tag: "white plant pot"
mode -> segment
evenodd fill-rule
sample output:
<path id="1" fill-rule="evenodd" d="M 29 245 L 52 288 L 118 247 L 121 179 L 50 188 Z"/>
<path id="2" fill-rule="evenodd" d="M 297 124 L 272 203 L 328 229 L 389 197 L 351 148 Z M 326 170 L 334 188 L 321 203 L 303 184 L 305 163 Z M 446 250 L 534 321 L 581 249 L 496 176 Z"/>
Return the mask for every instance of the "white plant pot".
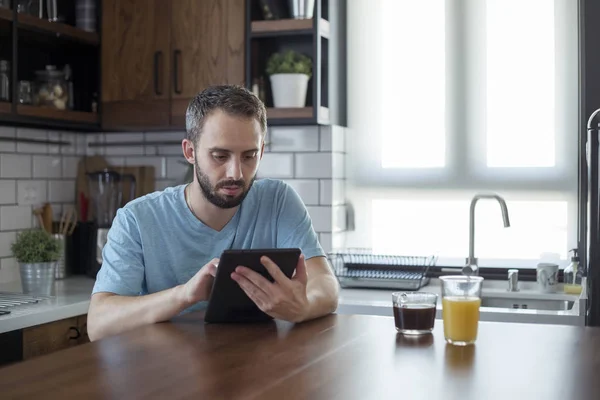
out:
<path id="1" fill-rule="evenodd" d="M 281 107 L 286 108 L 290 108 L 305 107 L 309 76 L 305 74 L 291 73 L 283 73 L 270 75 L 271 86 L 273 97 L 274 106 L 277 108 Z"/>

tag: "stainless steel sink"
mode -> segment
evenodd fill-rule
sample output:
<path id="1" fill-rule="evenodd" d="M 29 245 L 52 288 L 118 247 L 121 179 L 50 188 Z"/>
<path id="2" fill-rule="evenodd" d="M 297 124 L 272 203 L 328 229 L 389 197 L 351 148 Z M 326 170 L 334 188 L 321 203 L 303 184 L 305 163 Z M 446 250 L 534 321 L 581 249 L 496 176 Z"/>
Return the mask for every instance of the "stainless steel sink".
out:
<path id="1" fill-rule="evenodd" d="M 535 310 L 558 311 L 567 311 L 573 309 L 574 301 L 558 300 L 534 299 L 517 299 L 494 297 L 482 297 L 482 307 L 504 308 L 517 309 L 530 309 Z"/>

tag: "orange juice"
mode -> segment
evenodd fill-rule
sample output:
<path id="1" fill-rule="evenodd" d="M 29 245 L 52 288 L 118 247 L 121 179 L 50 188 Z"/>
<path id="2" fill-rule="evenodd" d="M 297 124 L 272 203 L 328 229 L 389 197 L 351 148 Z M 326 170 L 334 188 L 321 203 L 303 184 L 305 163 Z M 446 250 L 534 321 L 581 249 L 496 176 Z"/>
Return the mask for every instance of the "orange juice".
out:
<path id="1" fill-rule="evenodd" d="M 451 296 L 447 297 L 443 297 L 442 302 L 443 307 L 442 312 L 445 338 L 451 343 L 462 344 L 469 344 L 474 342 L 477 338 L 479 315 L 479 311 L 481 300 L 479 297 L 470 297 Z"/>

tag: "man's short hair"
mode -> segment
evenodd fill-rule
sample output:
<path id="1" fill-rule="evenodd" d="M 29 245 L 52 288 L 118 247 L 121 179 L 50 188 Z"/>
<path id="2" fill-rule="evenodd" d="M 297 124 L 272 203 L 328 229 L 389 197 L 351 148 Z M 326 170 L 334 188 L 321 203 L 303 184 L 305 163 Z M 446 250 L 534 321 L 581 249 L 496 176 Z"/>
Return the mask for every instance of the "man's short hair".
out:
<path id="1" fill-rule="evenodd" d="M 198 94 L 189 104 L 186 113 L 186 125 L 187 139 L 196 144 L 201 134 L 205 119 L 215 110 L 219 109 L 230 115 L 250 118 L 254 118 L 258 121 L 261 128 L 261 133 L 265 136 L 267 125 L 266 108 L 261 100 L 251 92 L 244 87 L 237 85 L 215 85 L 207 88 Z"/>

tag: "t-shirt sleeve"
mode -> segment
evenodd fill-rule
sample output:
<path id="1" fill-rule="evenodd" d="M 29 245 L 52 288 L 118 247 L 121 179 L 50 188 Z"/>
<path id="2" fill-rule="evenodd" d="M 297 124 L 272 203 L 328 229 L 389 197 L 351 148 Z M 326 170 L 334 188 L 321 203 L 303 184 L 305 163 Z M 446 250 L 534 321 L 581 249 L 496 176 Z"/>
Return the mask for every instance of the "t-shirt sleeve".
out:
<path id="1" fill-rule="evenodd" d="M 325 256 L 325 253 L 320 244 L 307 209 L 299 196 L 292 187 L 284 183 L 282 192 L 279 201 L 277 225 L 277 248 L 300 248 L 306 260 L 307 259 L 318 256 Z"/>
<path id="2" fill-rule="evenodd" d="M 135 296 L 143 294 L 145 271 L 140 233 L 136 219 L 129 209 L 123 209 L 118 210 L 112 225 L 108 233 L 107 242 L 102 251 L 103 262 L 97 275 L 92 294 L 99 292 L 110 292 L 118 295 L 129 296 Z"/>

